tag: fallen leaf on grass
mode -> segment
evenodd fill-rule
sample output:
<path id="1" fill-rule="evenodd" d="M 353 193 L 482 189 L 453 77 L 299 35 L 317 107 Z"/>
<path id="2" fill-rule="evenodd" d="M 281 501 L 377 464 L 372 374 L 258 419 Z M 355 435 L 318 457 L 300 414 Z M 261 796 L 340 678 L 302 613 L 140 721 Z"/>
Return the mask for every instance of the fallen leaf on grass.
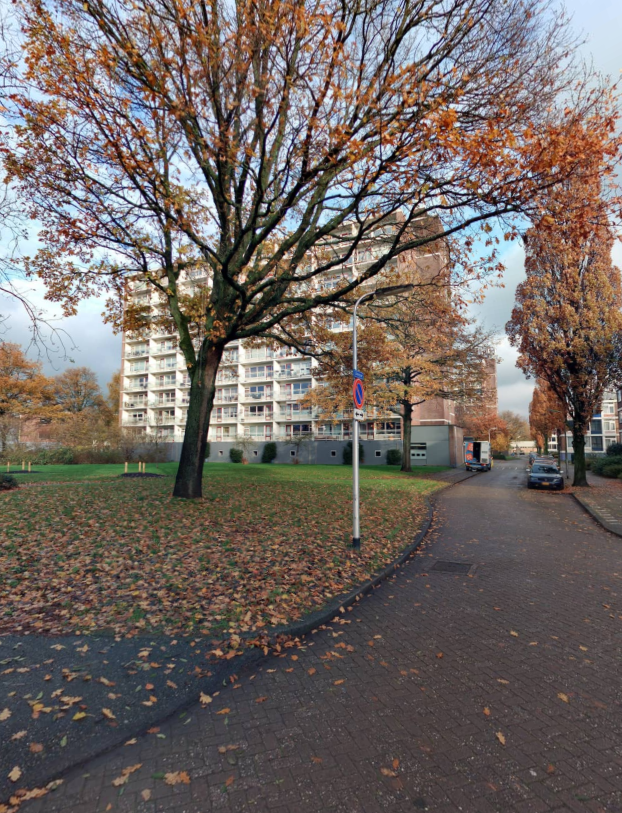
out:
<path id="1" fill-rule="evenodd" d="M 501 744 L 505 746 L 506 744 L 506 739 L 503 733 L 501 732 L 497 732 L 495 736 Z"/>
<path id="2" fill-rule="evenodd" d="M 19 780 L 22 775 L 21 769 L 17 765 L 9 772 L 8 777 L 11 781 L 11 782 L 15 782 Z"/>
<path id="3" fill-rule="evenodd" d="M 183 771 L 174 772 L 165 773 L 164 780 L 167 785 L 190 784 L 190 777 L 187 772 Z"/>
<path id="4" fill-rule="evenodd" d="M 120 776 L 112 780 L 112 786 L 119 787 L 127 783 L 131 774 L 138 770 L 142 767 L 142 763 L 129 766 L 123 769 Z"/>

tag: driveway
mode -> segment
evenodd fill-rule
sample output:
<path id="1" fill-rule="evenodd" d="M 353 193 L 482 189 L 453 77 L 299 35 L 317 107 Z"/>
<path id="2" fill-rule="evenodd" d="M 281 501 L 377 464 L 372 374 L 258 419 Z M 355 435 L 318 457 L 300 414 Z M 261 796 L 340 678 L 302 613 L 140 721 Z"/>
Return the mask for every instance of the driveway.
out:
<path id="1" fill-rule="evenodd" d="M 22 811 L 191 813 L 256 811 L 278 813 L 364 813 L 419 811 L 622 811 L 622 690 L 620 680 L 622 541 L 599 527 L 569 495 L 526 491 L 524 461 L 507 461 L 442 493 L 435 524 L 418 556 L 397 575 L 329 626 L 227 686 L 203 708 L 199 704 L 130 744 L 75 769 L 55 792 L 22 806 Z"/>

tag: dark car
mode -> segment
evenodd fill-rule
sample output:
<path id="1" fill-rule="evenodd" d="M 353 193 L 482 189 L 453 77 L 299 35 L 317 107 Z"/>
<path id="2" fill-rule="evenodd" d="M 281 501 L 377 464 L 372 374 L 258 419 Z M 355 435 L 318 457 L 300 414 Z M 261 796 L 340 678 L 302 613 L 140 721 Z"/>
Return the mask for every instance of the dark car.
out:
<path id="1" fill-rule="evenodd" d="M 564 481 L 563 476 L 556 465 L 547 461 L 536 460 L 528 471 L 528 477 L 527 484 L 528 488 L 544 488 L 550 490 L 563 490 L 564 486 Z"/>

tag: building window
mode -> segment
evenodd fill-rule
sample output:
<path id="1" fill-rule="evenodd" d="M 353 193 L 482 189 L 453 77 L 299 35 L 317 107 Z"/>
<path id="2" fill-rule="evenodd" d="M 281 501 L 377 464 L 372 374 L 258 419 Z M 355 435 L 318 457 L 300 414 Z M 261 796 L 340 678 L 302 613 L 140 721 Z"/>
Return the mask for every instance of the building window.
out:
<path id="1" fill-rule="evenodd" d="M 294 450 L 290 450 L 290 456 L 295 457 L 296 455 L 296 451 Z"/>
<path id="2" fill-rule="evenodd" d="M 258 450 L 253 450 L 253 456 L 257 457 L 258 455 Z"/>
<path id="3" fill-rule="evenodd" d="M 593 452 L 603 452 L 603 440 L 602 436 L 592 436 L 592 443 L 591 447 Z"/>
<path id="4" fill-rule="evenodd" d="M 218 453 L 218 455 L 222 457 L 224 454 L 223 450 L 219 450 Z"/>
<path id="5" fill-rule="evenodd" d="M 590 426 L 590 431 L 592 435 L 602 435 L 602 422 L 599 418 L 599 420 L 592 420 Z"/>
<path id="6" fill-rule="evenodd" d="M 377 457 L 381 457 L 382 453 L 381 450 L 375 450 L 375 456 Z"/>
<path id="7" fill-rule="evenodd" d="M 336 450 L 331 450 L 330 454 L 332 458 L 333 457 L 336 457 Z"/>

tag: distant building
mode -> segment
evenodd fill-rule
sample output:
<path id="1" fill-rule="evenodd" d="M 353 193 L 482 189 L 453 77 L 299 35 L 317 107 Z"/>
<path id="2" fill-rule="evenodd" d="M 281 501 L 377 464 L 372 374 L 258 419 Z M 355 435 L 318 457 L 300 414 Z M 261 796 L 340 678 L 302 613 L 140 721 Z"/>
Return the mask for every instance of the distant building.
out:
<path id="1" fill-rule="evenodd" d="M 607 391 L 602 400 L 600 410 L 594 414 L 590 423 L 588 432 L 585 437 L 585 454 L 605 454 L 608 447 L 619 440 L 620 434 L 619 410 L 620 406 L 619 399 L 620 389 L 617 394 L 613 391 Z M 563 436 L 558 438 L 558 433 L 553 433 L 549 439 L 549 450 L 553 452 L 564 452 L 566 448 L 571 455 L 573 451 L 572 433 L 568 430 L 565 434 L 566 447 Z"/>

